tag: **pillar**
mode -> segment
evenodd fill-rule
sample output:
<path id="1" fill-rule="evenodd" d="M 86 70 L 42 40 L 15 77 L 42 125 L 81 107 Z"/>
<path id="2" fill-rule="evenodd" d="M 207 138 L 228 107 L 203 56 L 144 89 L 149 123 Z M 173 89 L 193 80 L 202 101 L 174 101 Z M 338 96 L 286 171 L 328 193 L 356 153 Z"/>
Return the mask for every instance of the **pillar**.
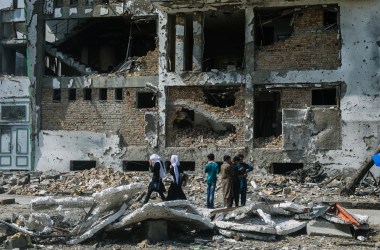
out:
<path id="1" fill-rule="evenodd" d="M 185 29 L 185 24 L 186 20 L 184 15 L 182 14 L 177 14 L 176 17 L 176 24 L 175 28 L 176 36 L 175 40 L 176 44 L 175 49 L 175 71 L 176 73 L 180 73 L 184 71 L 184 65 L 185 67 L 184 58 L 184 49 Z"/>
<path id="2" fill-rule="evenodd" d="M 202 55 L 204 43 L 203 36 L 203 14 L 202 12 L 198 12 L 194 14 L 193 19 L 193 51 L 192 53 L 193 57 L 192 64 L 193 71 L 199 72 L 202 71 L 202 67 L 203 53 Z"/>

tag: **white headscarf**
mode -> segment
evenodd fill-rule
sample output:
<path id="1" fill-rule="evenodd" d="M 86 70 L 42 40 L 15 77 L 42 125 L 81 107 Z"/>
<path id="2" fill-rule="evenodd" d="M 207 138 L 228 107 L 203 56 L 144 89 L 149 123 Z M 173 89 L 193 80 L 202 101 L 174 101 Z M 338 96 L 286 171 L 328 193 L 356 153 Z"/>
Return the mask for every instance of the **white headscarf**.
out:
<path id="1" fill-rule="evenodd" d="M 157 161 L 160 165 L 160 178 L 163 179 L 165 177 L 166 173 L 166 171 L 162 163 L 161 157 L 160 156 L 156 154 L 152 154 L 149 159 L 152 161 L 152 165 L 154 166 L 154 165 Z"/>
<path id="2" fill-rule="evenodd" d="M 174 180 L 178 185 L 179 183 L 179 177 L 180 179 L 178 167 L 180 164 L 179 157 L 176 155 L 172 155 L 170 160 L 171 164 L 173 167 L 175 175 L 175 180 Z"/>

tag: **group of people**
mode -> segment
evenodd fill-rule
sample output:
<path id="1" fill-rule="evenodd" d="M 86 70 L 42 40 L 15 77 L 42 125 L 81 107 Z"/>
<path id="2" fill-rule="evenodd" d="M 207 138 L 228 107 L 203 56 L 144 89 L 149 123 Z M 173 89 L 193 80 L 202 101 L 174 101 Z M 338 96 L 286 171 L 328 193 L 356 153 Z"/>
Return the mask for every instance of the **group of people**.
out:
<path id="1" fill-rule="evenodd" d="M 223 192 L 223 199 L 224 207 L 232 207 L 235 202 L 235 207 L 239 206 L 239 198 L 241 203 L 241 206 L 245 206 L 246 202 L 247 186 L 247 176 L 248 172 L 252 171 L 253 167 L 244 162 L 244 155 L 240 154 L 237 155 L 232 158 L 228 155 L 223 156 L 223 163 L 219 168 L 219 165 L 215 162 L 215 158 L 214 154 L 208 154 L 207 157 L 207 162 L 205 165 L 204 172 L 207 173 L 207 177 L 206 182 L 207 186 L 206 203 L 207 208 L 214 209 L 214 197 L 217 180 L 217 174 L 221 173 L 222 184 Z"/>
<path id="2" fill-rule="evenodd" d="M 186 197 L 181 187 L 186 183 L 186 176 L 180 166 L 179 156 L 172 154 L 170 162 L 171 163 L 169 172 L 172 176 L 171 184 L 169 188 L 167 197 L 165 197 L 164 192 L 166 192 L 166 189 L 163 183 L 163 179 L 166 174 L 166 169 L 162 160 L 160 156 L 156 154 L 152 154 L 149 159 L 149 163 L 150 169 L 153 174 L 152 179 L 148 187 L 148 192 L 144 200 L 144 204 L 148 202 L 153 191 L 157 191 L 163 201 L 170 200 L 175 200 L 179 199 L 186 200 Z"/>
<path id="3" fill-rule="evenodd" d="M 206 182 L 207 187 L 206 198 L 206 204 L 207 208 L 214 209 L 214 197 L 217 180 L 217 176 L 220 172 L 221 174 L 223 193 L 223 199 L 224 207 L 232 207 L 235 202 L 235 206 L 239 206 L 239 200 L 242 207 L 246 204 L 247 184 L 247 176 L 248 172 L 252 171 L 253 167 L 244 162 L 244 155 L 240 154 L 233 157 L 226 155 L 223 158 L 223 163 L 220 167 L 215 161 L 215 157 L 212 153 L 207 155 L 207 161 L 204 166 L 204 171 L 207 175 Z M 187 176 L 180 167 L 179 157 L 176 155 L 172 155 L 170 161 L 170 168 L 169 172 L 172 176 L 172 180 L 169 188 L 167 198 L 164 194 L 166 191 L 163 180 L 166 174 L 166 169 L 160 156 L 156 154 L 152 154 L 149 159 L 149 163 L 150 169 L 153 174 L 152 179 L 148 187 L 148 191 L 144 201 L 144 204 L 148 202 L 151 196 L 152 192 L 157 191 L 163 201 L 180 199 L 182 200 L 186 200 L 186 196 L 183 191 L 182 188 L 186 183 Z"/>

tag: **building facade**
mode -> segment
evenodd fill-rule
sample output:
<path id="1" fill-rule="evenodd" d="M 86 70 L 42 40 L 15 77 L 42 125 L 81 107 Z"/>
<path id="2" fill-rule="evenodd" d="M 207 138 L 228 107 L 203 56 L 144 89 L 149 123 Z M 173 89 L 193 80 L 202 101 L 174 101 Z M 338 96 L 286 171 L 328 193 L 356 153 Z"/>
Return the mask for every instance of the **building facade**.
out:
<path id="1" fill-rule="evenodd" d="M 16 113 L 25 114 L 27 118 L 1 119 L 2 137 L 1 168 L 8 168 L 10 159 L 19 157 L 25 169 L 69 171 L 99 166 L 128 170 L 145 170 L 149 154 L 158 153 L 168 160 L 171 154 L 178 154 L 186 169 L 200 171 L 208 153 L 214 153 L 220 162 L 225 154 L 245 153 L 247 161 L 264 170 L 275 173 L 284 173 L 299 168 L 307 168 L 319 164 L 328 170 L 348 173 L 357 168 L 379 144 L 379 55 L 380 35 L 378 10 L 380 5 L 376 0 L 362 2 L 345 0 L 273 1 L 269 0 L 235 1 L 186 1 L 68 0 L 33 0 L 25 2 L 9 0 L 0 5 L 3 38 L 1 46 L 3 85 L 14 93 L 1 93 L 1 103 L 10 101 Z M 24 151 L 28 144 L 27 157 L 17 154 Z M 23 79 L 17 85 L 13 79 Z M 21 168 L 17 164 L 9 168 Z"/>

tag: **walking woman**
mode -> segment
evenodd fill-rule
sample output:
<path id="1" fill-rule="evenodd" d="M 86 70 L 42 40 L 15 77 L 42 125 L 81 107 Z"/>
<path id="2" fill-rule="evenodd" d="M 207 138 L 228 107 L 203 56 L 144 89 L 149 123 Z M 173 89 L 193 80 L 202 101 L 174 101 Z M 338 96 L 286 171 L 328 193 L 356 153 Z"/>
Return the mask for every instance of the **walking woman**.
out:
<path id="1" fill-rule="evenodd" d="M 169 188 L 168 193 L 167 200 L 186 200 L 186 197 L 182 189 L 183 184 L 186 180 L 186 176 L 180 166 L 180 162 L 178 156 L 176 155 L 172 155 L 171 158 L 170 162 L 171 162 L 169 173 L 172 175 L 173 179 Z"/>
<path id="2" fill-rule="evenodd" d="M 152 154 L 149 159 L 150 169 L 153 173 L 152 180 L 149 185 L 148 188 L 148 192 L 145 198 L 144 203 L 145 204 L 148 202 L 153 191 L 158 192 L 162 200 L 165 201 L 166 199 L 163 193 L 166 192 L 165 186 L 164 185 L 162 181 L 166 173 L 163 163 L 160 156 L 156 154 Z"/>

